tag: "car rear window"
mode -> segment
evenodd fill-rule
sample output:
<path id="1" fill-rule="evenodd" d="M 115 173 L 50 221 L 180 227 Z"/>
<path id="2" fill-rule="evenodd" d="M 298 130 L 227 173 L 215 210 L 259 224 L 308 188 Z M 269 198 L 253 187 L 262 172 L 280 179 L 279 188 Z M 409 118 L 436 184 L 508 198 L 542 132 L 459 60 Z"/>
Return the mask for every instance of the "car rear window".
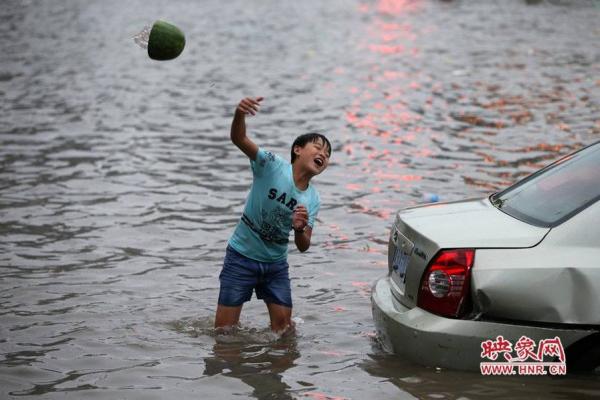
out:
<path id="1" fill-rule="evenodd" d="M 600 199 L 600 141 L 564 158 L 533 174 L 505 190 L 492 196 L 492 203 L 502 211 L 516 218 L 536 226 L 545 227 L 555 227 Z"/>

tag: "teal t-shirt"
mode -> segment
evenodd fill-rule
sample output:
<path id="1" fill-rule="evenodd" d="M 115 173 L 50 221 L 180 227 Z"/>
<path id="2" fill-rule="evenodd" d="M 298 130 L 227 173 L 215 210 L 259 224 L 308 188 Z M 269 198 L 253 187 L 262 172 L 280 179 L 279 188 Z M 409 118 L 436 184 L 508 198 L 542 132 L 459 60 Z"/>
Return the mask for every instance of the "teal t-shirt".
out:
<path id="1" fill-rule="evenodd" d="M 242 217 L 238 223 L 229 243 L 236 251 L 249 258 L 262 262 L 273 262 L 282 260 L 287 258 L 289 235 L 292 229 L 292 212 L 297 205 L 304 205 L 309 213 L 308 225 L 314 229 L 315 219 L 320 207 L 320 198 L 316 189 L 310 183 L 307 189 L 303 191 L 298 189 L 294 183 L 291 163 L 270 152 L 259 149 L 255 161 L 251 161 L 253 176 L 253 182 L 246 203 Z"/>

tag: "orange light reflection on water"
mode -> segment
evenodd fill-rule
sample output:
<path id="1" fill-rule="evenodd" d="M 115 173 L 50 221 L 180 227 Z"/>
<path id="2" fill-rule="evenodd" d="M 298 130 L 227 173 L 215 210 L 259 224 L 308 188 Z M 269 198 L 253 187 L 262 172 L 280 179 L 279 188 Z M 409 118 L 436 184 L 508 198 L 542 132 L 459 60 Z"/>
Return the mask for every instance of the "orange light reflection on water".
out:
<path id="1" fill-rule="evenodd" d="M 408 108 L 405 100 L 412 91 L 423 89 L 417 73 L 404 71 L 387 67 L 380 68 L 381 63 L 376 63 L 370 69 L 361 87 L 353 86 L 349 89 L 350 93 L 356 96 L 345 116 L 348 124 L 360 132 L 379 137 L 387 143 L 395 145 L 411 140 L 411 137 L 403 137 L 411 130 L 415 130 L 423 117 Z M 412 25 L 401 21 L 391 21 L 389 17 L 397 17 L 409 12 L 414 12 L 422 7 L 422 1 L 406 0 L 379 0 L 375 5 L 361 4 L 358 12 L 365 13 L 374 13 L 374 21 L 368 29 L 368 42 L 363 45 L 361 50 L 375 55 L 375 59 L 395 54 L 407 52 L 407 57 L 418 57 L 419 51 L 414 46 L 414 41 L 418 38 L 418 34 Z M 403 136 L 402 140 L 398 140 L 399 136 Z"/>
<path id="2" fill-rule="evenodd" d="M 404 14 L 421 10 L 424 3 L 419 0 L 379 0 L 373 3 L 361 3 L 358 9 L 359 13 L 368 14 L 371 22 L 363 42 L 358 44 L 358 50 L 363 53 L 367 63 L 362 76 L 357 76 L 346 89 L 351 99 L 344 116 L 351 136 L 343 148 L 343 152 L 356 163 L 349 168 L 347 176 L 353 177 L 344 187 L 353 195 L 364 193 L 368 195 L 354 200 L 348 206 L 349 212 L 371 215 L 379 219 L 389 221 L 396 211 L 400 202 L 396 197 L 393 204 L 386 204 L 390 194 L 399 191 L 407 192 L 407 186 L 417 185 L 426 177 L 410 167 L 415 159 L 430 157 L 436 153 L 431 143 L 432 132 L 423 126 L 424 110 L 433 104 L 433 90 L 443 91 L 444 86 L 423 75 L 421 71 L 406 70 L 401 61 L 403 57 L 419 58 L 418 38 L 426 31 L 426 27 L 412 25 L 407 18 L 401 18 Z M 325 247 L 346 248 L 351 244 L 340 240 L 341 232 L 331 231 L 331 239 Z M 337 75 L 345 74 L 344 66 L 339 66 L 332 71 Z M 413 104 L 416 98 L 423 104 Z"/>
<path id="3" fill-rule="evenodd" d="M 370 298 L 371 290 L 371 284 L 368 282 L 351 282 L 351 285 L 356 288 L 360 296 L 366 299 Z"/>
<path id="4" fill-rule="evenodd" d="M 349 248 L 348 242 L 349 238 L 348 236 L 342 233 L 342 229 L 339 225 L 335 224 L 331 224 L 327 226 L 330 230 L 329 236 L 330 240 L 325 241 L 323 244 L 324 248 L 329 249 L 345 249 Z"/>
<path id="5" fill-rule="evenodd" d="M 359 191 L 363 189 L 363 186 L 359 184 L 356 184 L 350 183 L 346 185 L 346 189 L 352 191 Z"/>
<path id="6" fill-rule="evenodd" d="M 421 8 L 423 4 L 419 1 L 411 0 L 378 0 L 376 6 L 376 11 L 380 13 L 394 16 L 398 16 L 404 14 L 408 12 L 413 12 Z"/>
<path id="7" fill-rule="evenodd" d="M 348 400 L 347 398 L 339 396 L 330 396 L 320 392 L 308 392 L 303 394 L 304 397 L 309 397 L 315 400 Z M 338 355 L 337 353 L 335 354 L 327 354 L 330 355 Z"/>

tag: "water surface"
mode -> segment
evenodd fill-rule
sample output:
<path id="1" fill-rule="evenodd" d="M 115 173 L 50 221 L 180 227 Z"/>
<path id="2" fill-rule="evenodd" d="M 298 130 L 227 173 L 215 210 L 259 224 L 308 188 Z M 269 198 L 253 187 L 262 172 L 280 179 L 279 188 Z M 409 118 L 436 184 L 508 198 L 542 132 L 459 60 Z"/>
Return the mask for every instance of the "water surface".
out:
<path id="1" fill-rule="evenodd" d="M 484 196 L 511 183 L 564 154 L 597 140 L 600 129 L 600 10 L 594 1 L 455 1 L 413 0 L 276 2 L 210 1 L 6 1 L 0 11 L 0 283 L 0 397 L 142 399 L 186 398 L 331 399 L 532 399 L 590 398 L 600 396 L 597 376 L 504 378 L 418 366 L 383 352 L 375 339 L 369 299 L 371 283 L 386 273 L 388 233 L 396 210 L 420 203 L 424 193 L 436 193 L 443 201 Z M 289 252 L 296 317 L 302 320 L 295 336 L 280 339 L 270 333 L 265 305 L 255 300 L 244 307 L 241 331 L 233 336 L 218 336 L 211 330 L 218 291 L 218 276 L 227 240 L 240 215 L 251 179 L 248 161 L 227 139 L 236 102 L 246 95 L 265 96 L 261 113 L 248 121 L 250 135 L 261 145 L 286 156 L 296 135 L 313 130 L 323 130 L 335 145 L 330 168 L 315 180 L 323 201 L 309 253 Z M 130 38 L 158 17 L 177 24 L 188 35 L 184 54 L 172 62 L 152 62 Z"/>

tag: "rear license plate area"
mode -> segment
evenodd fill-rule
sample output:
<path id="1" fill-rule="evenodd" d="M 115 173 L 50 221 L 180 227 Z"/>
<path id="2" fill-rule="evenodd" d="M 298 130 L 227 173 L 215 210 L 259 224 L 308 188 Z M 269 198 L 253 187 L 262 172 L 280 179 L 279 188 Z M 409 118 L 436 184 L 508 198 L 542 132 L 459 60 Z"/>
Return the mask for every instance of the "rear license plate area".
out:
<path id="1" fill-rule="evenodd" d="M 392 279 L 400 293 L 400 294 L 404 294 L 406 279 L 407 268 L 409 264 L 414 246 L 414 244 L 403 235 L 395 228 L 393 239 L 395 246 L 394 256 L 392 260 Z"/>

